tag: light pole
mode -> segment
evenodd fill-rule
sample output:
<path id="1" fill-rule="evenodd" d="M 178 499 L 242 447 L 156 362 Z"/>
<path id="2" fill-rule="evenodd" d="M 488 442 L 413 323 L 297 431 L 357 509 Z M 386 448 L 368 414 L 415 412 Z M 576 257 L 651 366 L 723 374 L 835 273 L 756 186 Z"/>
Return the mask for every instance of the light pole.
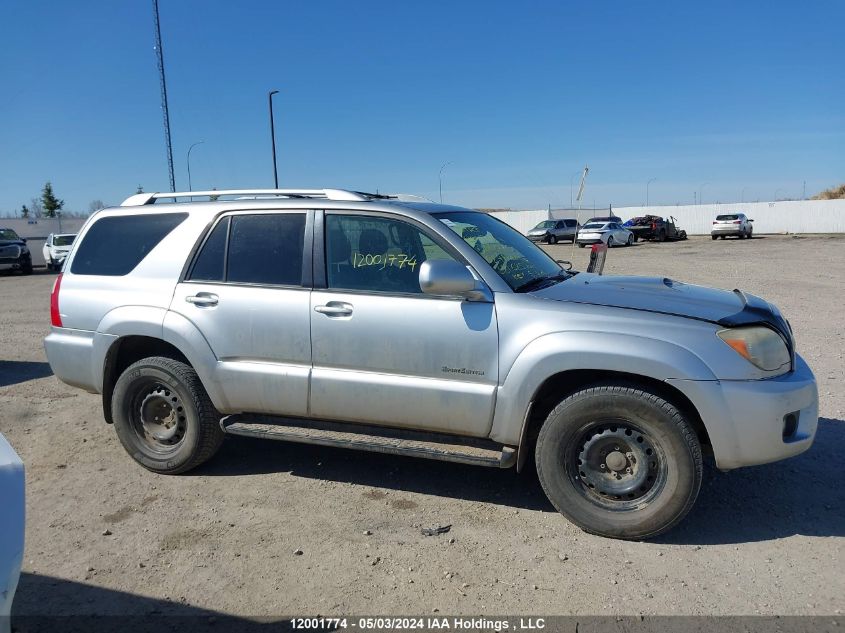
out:
<path id="1" fill-rule="evenodd" d="M 703 187 L 710 184 L 709 182 L 704 183 L 699 186 L 698 205 L 703 204 Z"/>
<path id="2" fill-rule="evenodd" d="M 189 192 L 192 191 L 191 174 L 190 162 L 191 152 L 194 147 L 205 142 L 202 140 L 194 143 L 189 147 L 187 154 L 187 162 L 188 188 Z"/>
<path id="3" fill-rule="evenodd" d="M 271 139 L 273 159 L 274 188 L 278 189 L 277 163 L 275 134 L 273 106 L 273 96 L 279 92 L 278 90 L 273 90 L 268 93 Z"/>
<path id="4" fill-rule="evenodd" d="M 649 187 L 650 183 L 658 179 L 655 177 L 647 181 L 646 190 L 646 207 L 650 206 L 649 205 Z"/>
<path id="5" fill-rule="evenodd" d="M 439 171 L 439 177 L 438 175 L 439 183 L 439 193 L 440 203 L 442 204 L 443 200 L 442 191 L 442 174 L 445 167 L 453 163 L 453 161 L 448 161 L 442 165 Z"/>

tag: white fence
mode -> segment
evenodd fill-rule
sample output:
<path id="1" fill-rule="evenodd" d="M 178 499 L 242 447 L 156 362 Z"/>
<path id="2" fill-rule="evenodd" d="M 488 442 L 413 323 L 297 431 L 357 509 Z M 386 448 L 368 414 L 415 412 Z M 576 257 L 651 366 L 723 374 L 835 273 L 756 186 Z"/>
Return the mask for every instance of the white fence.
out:
<path id="1" fill-rule="evenodd" d="M 832 200 L 782 201 L 777 202 L 713 204 L 677 206 L 629 207 L 613 208 L 612 212 L 624 220 L 643 215 L 650 214 L 666 217 L 673 216 L 681 228 L 691 235 L 709 234 L 713 221 L 717 215 L 738 212 L 744 213 L 754 221 L 754 232 L 758 234 L 799 233 L 845 233 L 845 200 Z M 495 212 L 491 214 L 525 233 L 541 221 L 552 218 L 576 217 L 581 222 L 593 216 L 608 215 L 608 210 L 550 210 L 538 210 Z"/>

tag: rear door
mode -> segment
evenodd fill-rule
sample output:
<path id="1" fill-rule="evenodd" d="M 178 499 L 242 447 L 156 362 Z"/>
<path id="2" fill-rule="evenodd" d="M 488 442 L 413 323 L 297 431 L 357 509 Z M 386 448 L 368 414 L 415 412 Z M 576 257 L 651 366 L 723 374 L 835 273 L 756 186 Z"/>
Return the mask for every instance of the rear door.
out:
<path id="1" fill-rule="evenodd" d="M 425 259 L 461 259 L 459 255 L 427 229 L 398 216 L 326 211 L 325 231 L 315 230 L 315 237 L 325 233 L 325 260 L 315 254 L 315 284 L 311 304 L 313 367 L 311 390 L 311 414 L 316 417 L 480 436 L 487 436 L 492 419 L 495 389 L 498 378 L 498 337 L 495 304 L 426 295 L 419 288 L 419 270 Z"/>
<path id="2" fill-rule="evenodd" d="M 177 285 L 170 309 L 188 318 L 205 337 L 218 360 L 215 374 L 231 410 L 286 415 L 306 415 L 308 407 L 308 384 L 311 360 L 309 301 L 311 271 L 309 239 L 313 212 L 302 210 L 238 212 L 222 216 L 207 235 L 183 281 Z"/>

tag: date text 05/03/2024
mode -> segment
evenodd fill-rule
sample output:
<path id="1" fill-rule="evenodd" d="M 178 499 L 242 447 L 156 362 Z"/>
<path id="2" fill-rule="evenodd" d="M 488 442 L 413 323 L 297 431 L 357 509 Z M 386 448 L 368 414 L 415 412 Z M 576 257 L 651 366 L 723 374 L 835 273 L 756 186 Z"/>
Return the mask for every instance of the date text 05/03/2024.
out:
<path id="1" fill-rule="evenodd" d="M 291 628 L 298 630 L 329 630 L 346 629 L 377 630 L 449 630 L 491 632 L 541 630 L 545 628 L 545 618 L 517 618 L 512 621 L 507 619 L 489 619 L 481 617 L 384 617 L 334 618 L 319 617 L 314 618 L 291 618 Z"/>

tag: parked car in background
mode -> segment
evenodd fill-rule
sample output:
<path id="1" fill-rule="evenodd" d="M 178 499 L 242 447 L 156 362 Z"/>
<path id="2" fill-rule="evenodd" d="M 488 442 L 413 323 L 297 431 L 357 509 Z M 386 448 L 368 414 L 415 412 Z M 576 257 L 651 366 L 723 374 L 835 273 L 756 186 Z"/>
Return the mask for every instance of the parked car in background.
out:
<path id="1" fill-rule="evenodd" d="M 717 216 L 712 225 L 711 232 L 711 239 L 715 241 L 718 237 L 723 239 L 727 236 L 737 236 L 739 239 L 752 238 L 753 228 L 753 219 L 749 219 L 744 213 L 733 213 L 731 214 L 721 214 Z"/>
<path id="2" fill-rule="evenodd" d="M 615 222 L 620 224 L 623 222 L 622 218 L 614 215 L 604 216 L 594 217 L 587 220 L 584 224 L 585 225 L 593 223 L 602 223 Z"/>
<path id="3" fill-rule="evenodd" d="M 0 433 L 0 633 L 6 633 L 10 630 L 9 623 L 10 611 L 20 575 L 24 550 L 25 522 L 25 480 L 23 463 L 6 439 Z"/>
<path id="4" fill-rule="evenodd" d="M 31 254 L 24 238 L 19 237 L 15 231 L 9 228 L 4 228 L 0 227 L 0 271 L 9 270 L 22 272 L 24 274 L 32 274 L 32 265 Z"/>
<path id="5" fill-rule="evenodd" d="M 630 246 L 634 241 L 634 234 L 629 230 L 623 227 L 617 222 L 591 222 L 581 227 L 577 235 L 576 242 L 578 246 L 582 248 L 589 244 L 605 243 L 609 248 L 620 245 Z"/>
<path id="6" fill-rule="evenodd" d="M 42 249 L 44 258 L 48 269 L 58 271 L 60 270 L 70 250 L 72 244 L 77 234 L 50 234 L 47 239 Z"/>
<path id="7" fill-rule="evenodd" d="M 656 241 L 661 242 L 668 240 L 683 240 L 687 239 L 687 235 L 686 231 L 676 228 L 674 216 L 667 219 L 660 216 L 652 215 L 646 215 L 633 218 L 624 223 L 623 226 L 632 232 L 635 237 L 635 242 L 639 239 Z"/>
<path id="8" fill-rule="evenodd" d="M 545 242 L 551 244 L 555 244 L 561 240 L 571 242 L 577 233 L 579 225 L 576 219 L 560 219 L 556 220 L 546 220 L 541 222 L 527 233 L 527 237 L 534 242 Z"/>

